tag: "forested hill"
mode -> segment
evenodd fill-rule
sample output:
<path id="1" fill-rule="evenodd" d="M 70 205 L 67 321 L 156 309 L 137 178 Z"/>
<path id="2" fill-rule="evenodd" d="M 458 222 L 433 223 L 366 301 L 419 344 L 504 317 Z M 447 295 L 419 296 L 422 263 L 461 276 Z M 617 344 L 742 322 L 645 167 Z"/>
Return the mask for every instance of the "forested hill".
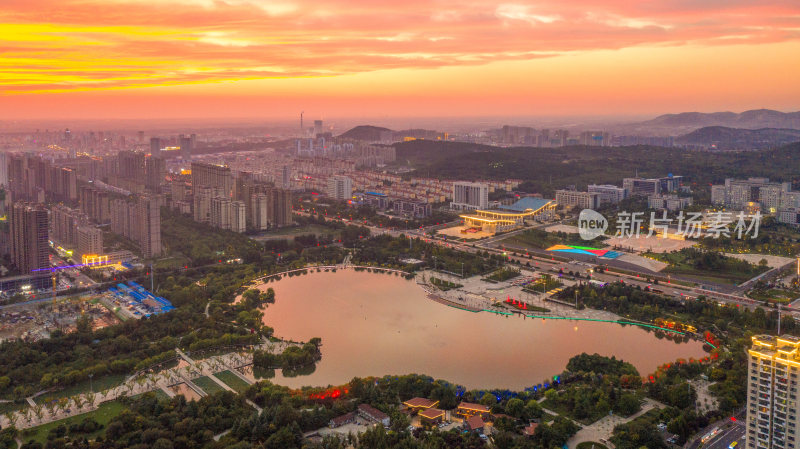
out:
<path id="1" fill-rule="evenodd" d="M 692 132 L 677 138 L 676 143 L 698 145 L 712 147 L 722 150 L 739 149 L 745 150 L 770 148 L 800 141 L 800 130 L 772 128 L 752 129 L 731 128 L 720 126 L 711 126 L 698 129 Z"/>
<path id="2" fill-rule="evenodd" d="M 551 194 L 553 190 L 569 185 L 577 185 L 580 189 L 591 183 L 620 185 L 623 178 L 638 175 L 646 177 L 660 177 L 671 173 L 685 176 L 694 184 L 720 183 L 727 177 L 762 176 L 784 181 L 791 181 L 798 176 L 796 167 L 800 166 L 800 143 L 791 144 L 778 149 L 753 152 L 730 152 L 722 153 L 647 146 L 598 148 L 590 147 L 532 148 L 528 147 L 504 148 L 466 143 L 426 141 L 418 140 L 395 144 L 398 164 L 408 163 L 416 169 L 415 176 L 449 179 L 500 179 L 515 178 L 527 181 L 523 187 L 528 191 Z"/>
<path id="3" fill-rule="evenodd" d="M 361 125 L 353 128 L 340 135 L 339 137 L 367 141 L 377 141 L 381 139 L 381 134 L 385 132 L 395 132 L 387 128 L 368 125 Z"/>

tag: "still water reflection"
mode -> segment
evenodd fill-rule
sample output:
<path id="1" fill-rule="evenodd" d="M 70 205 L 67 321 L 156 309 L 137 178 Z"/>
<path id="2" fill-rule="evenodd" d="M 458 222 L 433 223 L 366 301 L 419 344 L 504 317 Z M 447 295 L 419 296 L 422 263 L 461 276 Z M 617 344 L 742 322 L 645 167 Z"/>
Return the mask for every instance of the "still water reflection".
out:
<path id="1" fill-rule="evenodd" d="M 694 341 L 677 343 L 636 327 L 615 324 L 533 319 L 463 311 L 431 301 L 415 282 L 391 275 L 342 270 L 287 278 L 261 286 L 274 288 L 277 301 L 265 310 L 265 323 L 275 328 L 275 336 L 304 342 L 313 337 L 322 337 L 322 359 L 315 368 L 302 373 L 275 373 L 274 382 L 292 387 L 340 385 L 355 377 L 380 376 L 391 374 L 423 373 L 474 388 L 502 388 L 520 389 L 540 383 L 547 378 L 563 371 L 570 357 L 585 352 L 617 357 L 633 364 L 643 375 L 653 372 L 659 364 L 677 359 L 703 356 L 702 344 Z"/>

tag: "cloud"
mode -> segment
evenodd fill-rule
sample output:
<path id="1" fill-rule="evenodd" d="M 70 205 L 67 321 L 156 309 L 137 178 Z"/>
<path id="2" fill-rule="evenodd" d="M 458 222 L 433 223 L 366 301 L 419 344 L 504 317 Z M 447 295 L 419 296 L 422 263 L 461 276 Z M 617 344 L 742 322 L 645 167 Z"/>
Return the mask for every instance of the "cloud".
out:
<path id="1" fill-rule="evenodd" d="M 647 46 L 714 45 L 782 42 L 800 40 L 800 3 L 793 0 L 767 0 L 754 4 L 748 0 L 641 2 L 625 0 L 518 1 L 499 4 L 486 0 L 408 0 L 401 3 L 384 0 L 273 1 L 247 0 L 4 0 L 0 8 L 0 93 L 106 89 L 211 82 L 252 78 L 330 76 L 401 68 L 412 69 L 485 64 L 495 61 L 541 58 L 568 53 Z"/>
<path id="2" fill-rule="evenodd" d="M 562 18 L 558 15 L 549 15 L 537 13 L 535 12 L 534 8 L 527 5 L 515 4 L 500 4 L 495 11 L 495 13 L 499 18 L 524 21 L 533 24 L 547 24 L 555 22 Z"/>

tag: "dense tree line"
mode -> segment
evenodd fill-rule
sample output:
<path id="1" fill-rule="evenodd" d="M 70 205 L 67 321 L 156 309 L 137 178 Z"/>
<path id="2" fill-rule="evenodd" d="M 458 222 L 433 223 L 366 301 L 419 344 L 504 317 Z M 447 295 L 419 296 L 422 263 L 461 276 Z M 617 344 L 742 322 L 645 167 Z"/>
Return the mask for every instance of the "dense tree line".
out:
<path id="1" fill-rule="evenodd" d="M 414 271 L 417 266 L 413 264 L 403 264 L 400 259 L 416 259 L 424 261 L 426 267 L 439 269 L 460 275 L 462 271 L 466 277 L 489 272 L 503 266 L 504 261 L 501 256 L 487 252 L 479 253 L 468 253 L 462 252 L 417 238 L 410 238 L 402 235 L 396 238 L 386 235 L 382 235 L 359 241 L 355 245 L 356 251 L 353 257 L 353 263 L 373 265 L 389 265 L 398 266 L 407 271 Z"/>
<path id="2" fill-rule="evenodd" d="M 165 251 L 171 255 L 182 255 L 190 259 L 193 265 L 204 265 L 216 262 L 222 258 L 233 258 L 240 257 L 247 263 L 261 262 L 265 254 L 263 246 L 242 234 L 212 227 L 206 224 L 195 221 L 189 216 L 178 213 L 166 207 L 161 208 L 161 224 L 162 240 Z"/>
<path id="3" fill-rule="evenodd" d="M 670 173 L 686 176 L 693 187 L 722 182 L 725 177 L 744 178 L 751 176 L 763 176 L 778 181 L 790 181 L 796 177 L 795 167 L 800 166 L 800 144 L 796 143 L 772 150 L 737 152 L 688 151 L 681 148 L 667 148 L 647 146 L 615 147 L 595 147 L 577 146 L 554 148 L 538 148 L 526 147 L 502 148 L 470 143 L 418 140 L 395 144 L 397 160 L 410 163 L 417 171 L 406 176 L 423 176 L 444 179 L 492 179 L 501 180 L 512 178 L 524 180 L 521 189 L 550 196 L 557 189 L 572 185 L 584 190 L 588 184 L 619 184 L 623 178 L 632 176 L 635 172 L 644 177 L 660 177 Z"/>
<path id="4" fill-rule="evenodd" d="M 457 218 L 456 214 L 434 209 L 429 217 L 418 218 L 390 215 L 386 213 L 379 213 L 375 208 L 368 206 L 362 206 L 354 207 L 346 202 L 329 200 L 326 204 L 299 202 L 295 205 L 318 215 L 318 219 L 331 218 L 341 218 L 363 222 L 365 221 L 374 226 L 398 229 L 417 229 L 423 226 L 430 226 L 451 221 Z"/>
<path id="5" fill-rule="evenodd" d="M 640 390 L 642 381 L 636 369 L 629 363 L 596 354 L 590 355 L 585 353 L 572 357 L 569 361 L 565 370 L 560 377 L 560 384 L 545 393 L 545 407 L 559 412 L 578 420 L 588 423 L 593 422 L 610 412 L 628 416 L 639 411 L 643 394 Z"/>
<path id="6" fill-rule="evenodd" d="M 656 318 L 667 316 L 676 318 L 681 321 L 692 324 L 702 330 L 723 331 L 732 331 L 737 335 L 747 332 L 760 332 L 771 331 L 777 327 L 778 314 L 776 310 L 767 311 L 759 307 L 753 310 L 729 305 L 718 305 L 717 302 L 700 297 L 696 300 L 675 298 L 651 292 L 638 286 L 615 282 L 602 287 L 589 284 L 569 287 L 558 293 L 558 297 L 566 301 L 574 301 L 576 289 L 578 291 L 579 305 L 596 309 L 607 310 L 629 318 L 650 322 Z M 797 332 L 800 328 L 791 316 L 782 316 L 781 327 L 786 333 Z"/>
<path id="7" fill-rule="evenodd" d="M 321 359 L 322 355 L 319 347 L 321 343 L 321 339 L 317 338 L 313 338 L 309 341 L 301 346 L 289 346 L 281 354 L 275 354 L 261 350 L 255 350 L 253 354 L 253 362 L 254 366 L 265 369 L 273 369 L 278 368 L 285 369 L 293 369 L 310 365 L 315 363 Z"/>

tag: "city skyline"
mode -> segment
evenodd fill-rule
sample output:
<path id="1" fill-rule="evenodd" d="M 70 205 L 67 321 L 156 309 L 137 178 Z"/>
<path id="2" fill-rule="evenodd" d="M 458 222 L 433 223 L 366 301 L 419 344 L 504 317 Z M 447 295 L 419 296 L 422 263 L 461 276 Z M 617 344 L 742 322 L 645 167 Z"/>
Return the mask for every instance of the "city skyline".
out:
<path id="1" fill-rule="evenodd" d="M 672 2 L 661 4 L 583 0 L 564 5 L 557 2 L 461 3 L 337 3 L 180 0 L 166 3 L 152 0 L 78 1 L 5 1 L 0 11 L 4 32 L 0 39 L 5 51 L 0 66 L 0 119 L 89 118 L 135 118 L 288 117 L 304 109 L 310 117 L 412 116 L 422 110 L 428 115 L 477 116 L 655 115 L 668 112 L 764 109 L 797 110 L 800 88 L 791 75 L 800 68 L 800 5 L 789 1 L 768 1 L 755 6 L 747 2 Z"/>

